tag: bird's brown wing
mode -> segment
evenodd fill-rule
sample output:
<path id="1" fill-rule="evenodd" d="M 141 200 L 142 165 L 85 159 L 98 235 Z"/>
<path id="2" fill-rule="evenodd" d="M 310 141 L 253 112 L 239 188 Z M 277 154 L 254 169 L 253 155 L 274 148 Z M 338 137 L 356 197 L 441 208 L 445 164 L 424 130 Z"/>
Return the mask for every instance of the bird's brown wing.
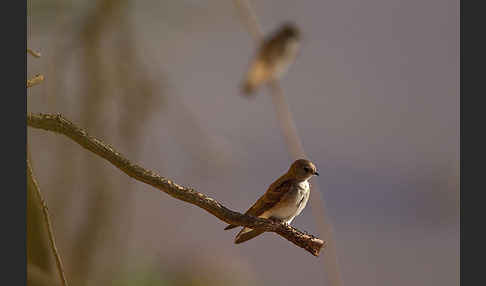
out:
<path id="1" fill-rule="evenodd" d="M 275 186 L 271 185 L 265 194 L 260 197 L 254 204 L 245 214 L 255 216 L 259 216 L 279 202 L 283 196 L 285 194 L 290 191 L 294 180 L 286 180 Z"/>
<path id="2" fill-rule="evenodd" d="M 272 76 L 272 72 L 276 62 L 282 57 L 285 52 L 286 42 L 288 40 L 286 36 L 281 34 L 274 34 L 265 38 L 261 43 L 256 55 L 252 61 L 246 75 L 244 80 L 241 85 L 242 90 L 244 94 L 249 95 L 253 94 L 259 86 L 268 80 Z"/>
<path id="3" fill-rule="evenodd" d="M 280 59 L 283 54 L 284 54 L 286 45 L 288 40 L 285 36 L 281 35 L 274 35 L 264 41 L 260 47 L 258 55 L 258 59 L 260 59 L 270 65 L 274 64 L 276 60 Z"/>
<path id="4" fill-rule="evenodd" d="M 265 61 L 260 58 L 256 58 L 251 63 L 244 80 L 241 85 L 242 92 L 246 95 L 250 95 L 254 93 L 260 85 L 268 79 L 271 73 L 269 66 Z"/>
<path id="5" fill-rule="evenodd" d="M 271 185 L 265 193 L 244 213 L 253 216 L 259 216 L 269 209 L 273 206 L 280 201 L 284 194 L 291 190 L 293 183 L 293 179 L 286 179 L 285 177 L 281 177 Z M 237 227 L 237 225 L 228 225 L 225 230 L 231 229 Z"/>

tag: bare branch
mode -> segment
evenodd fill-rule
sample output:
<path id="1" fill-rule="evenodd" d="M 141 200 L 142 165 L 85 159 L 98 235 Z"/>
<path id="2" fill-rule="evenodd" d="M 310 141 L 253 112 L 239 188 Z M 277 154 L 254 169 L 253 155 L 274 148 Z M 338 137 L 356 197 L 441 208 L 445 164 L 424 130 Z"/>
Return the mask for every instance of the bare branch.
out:
<path id="1" fill-rule="evenodd" d="M 55 259 L 59 275 L 63 286 L 68 286 L 60 256 L 56 245 L 51 222 L 49 216 L 48 209 L 44 199 L 41 193 L 37 182 L 33 174 L 32 166 L 31 165 L 30 160 L 27 159 L 27 175 L 29 180 L 31 180 L 33 186 L 38 198 L 42 208 L 45 223 L 48 231 L 48 235 L 50 243 L 51 248 L 55 257 Z"/>
<path id="2" fill-rule="evenodd" d="M 27 88 L 29 88 L 40 83 L 44 80 L 44 76 L 42 74 L 39 74 L 35 75 L 32 79 L 28 80 L 27 81 Z"/>
<path id="3" fill-rule="evenodd" d="M 34 51 L 31 49 L 27 48 L 27 53 L 28 53 L 35 57 L 36 58 L 40 58 L 41 56 L 42 55 L 38 52 Z"/>
<path id="4" fill-rule="evenodd" d="M 177 199 L 184 201 L 197 206 L 205 210 L 226 223 L 231 224 L 248 227 L 254 229 L 262 229 L 269 232 L 275 232 L 296 245 L 306 250 L 315 256 L 318 256 L 321 249 L 325 244 L 322 240 L 306 233 L 300 231 L 293 227 L 278 223 L 269 220 L 246 215 L 230 210 L 215 200 L 191 188 L 184 187 L 175 183 L 174 182 L 140 166 L 131 162 L 109 145 L 96 138 L 91 136 L 84 130 L 75 125 L 60 114 L 35 114 L 29 113 L 27 116 L 27 124 L 32 127 L 46 130 L 62 134 L 70 138 L 83 147 L 105 159 L 129 176 L 137 180 L 150 185 Z"/>

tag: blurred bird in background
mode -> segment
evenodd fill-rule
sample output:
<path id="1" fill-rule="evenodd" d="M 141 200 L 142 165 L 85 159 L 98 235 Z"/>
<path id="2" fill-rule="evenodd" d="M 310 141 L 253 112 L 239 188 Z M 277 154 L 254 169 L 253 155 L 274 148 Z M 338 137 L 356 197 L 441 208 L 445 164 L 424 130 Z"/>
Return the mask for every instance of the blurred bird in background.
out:
<path id="1" fill-rule="evenodd" d="M 290 66 L 295 60 L 299 50 L 300 42 L 300 31 L 294 23 L 288 22 L 282 25 L 277 31 L 265 38 L 259 48 L 255 57 L 251 62 L 245 78 L 241 86 L 243 93 L 248 96 L 252 95 L 261 85 L 272 79 L 279 79 L 287 72 Z"/>
<path id="2" fill-rule="evenodd" d="M 295 217 L 299 215 L 306 206 L 310 193 L 310 186 L 308 180 L 314 175 L 319 175 L 315 166 L 312 162 L 304 159 L 298 159 L 292 164 L 287 172 L 270 185 L 268 189 L 254 204 L 245 214 L 263 218 L 271 219 L 283 223 L 290 224 Z M 259 235 L 265 231 L 261 230 L 254 230 L 244 227 L 237 235 L 235 239 L 236 244 L 242 243 Z M 237 225 L 228 225 L 225 230 L 231 229 L 237 227 Z"/>

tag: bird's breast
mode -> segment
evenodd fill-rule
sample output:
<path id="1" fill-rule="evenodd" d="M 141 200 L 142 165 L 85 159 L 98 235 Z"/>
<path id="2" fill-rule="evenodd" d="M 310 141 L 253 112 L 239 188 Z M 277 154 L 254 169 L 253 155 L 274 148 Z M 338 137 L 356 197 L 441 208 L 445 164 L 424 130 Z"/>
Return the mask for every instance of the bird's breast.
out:
<path id="1" fill-rule="evenodd" d="M 309 182 L 307 181 L 302 181 L 304 182 L 300 182 L 298 185 L 299 189 L 300 189 L 305 192 L 308 192 L 310 188 Z"/>
<path id="2" fill-rule="evenodd" d="M 298 184 L 282 198 L 280 202 L 278 203 L 272 208 L 264 213 L 261 217 L 268 218 L 273 217 L 285 220 L 289 222 L 296 216 L 300 214 L 304 207 L 305 207 L 309 197 L 309 185 L 307 181 Z"/>
<path id="3" fill-rule="evenodd" d="M 288 70 L 290 66 L 295 60 L 297 56 L 300 45 L 298 41 L 292 40 L 291 40 L 286 44 L 286 48 L 285 48 L 283 53 L 280 58 L 275 64 L 274 69 L 275 76 L 278 78 L 282 77 Z"/>

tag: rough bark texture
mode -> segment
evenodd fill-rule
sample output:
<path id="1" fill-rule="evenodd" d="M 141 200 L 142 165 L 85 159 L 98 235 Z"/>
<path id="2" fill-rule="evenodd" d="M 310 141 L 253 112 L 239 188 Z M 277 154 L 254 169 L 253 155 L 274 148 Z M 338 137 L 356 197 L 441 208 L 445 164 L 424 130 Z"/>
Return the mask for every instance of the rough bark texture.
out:
<path id="1" fill-rule="evenodd" d="M 315 256 L 319 255 L 320 251 L 325 244 L 322 240 L 311 235 L 300 231 L 292 227 L 269 220 L 242 214 L 231 210 L 225 207 L 215 200 L 191 188 L 187 188 L 177 184 L 172 181 L 129 161 L 111 146 L 94 137 L 90 136 L 86 131 L 78 127 L 68 120 L 59 114 L 35 114 L 29 113 L 27 116 L 27 124 L 32 127 L 47 130 L 62 134 L 70 138 L 83 147 L 107 160 L 129 176 L 152 186 L 164 192 L 173 197 L 195 205 L 207 211 L 226 223 L 248 227 L 254 229 L 262 229 L 269 232 L 275 232 L 296 245 L 306 250 Z"/>

